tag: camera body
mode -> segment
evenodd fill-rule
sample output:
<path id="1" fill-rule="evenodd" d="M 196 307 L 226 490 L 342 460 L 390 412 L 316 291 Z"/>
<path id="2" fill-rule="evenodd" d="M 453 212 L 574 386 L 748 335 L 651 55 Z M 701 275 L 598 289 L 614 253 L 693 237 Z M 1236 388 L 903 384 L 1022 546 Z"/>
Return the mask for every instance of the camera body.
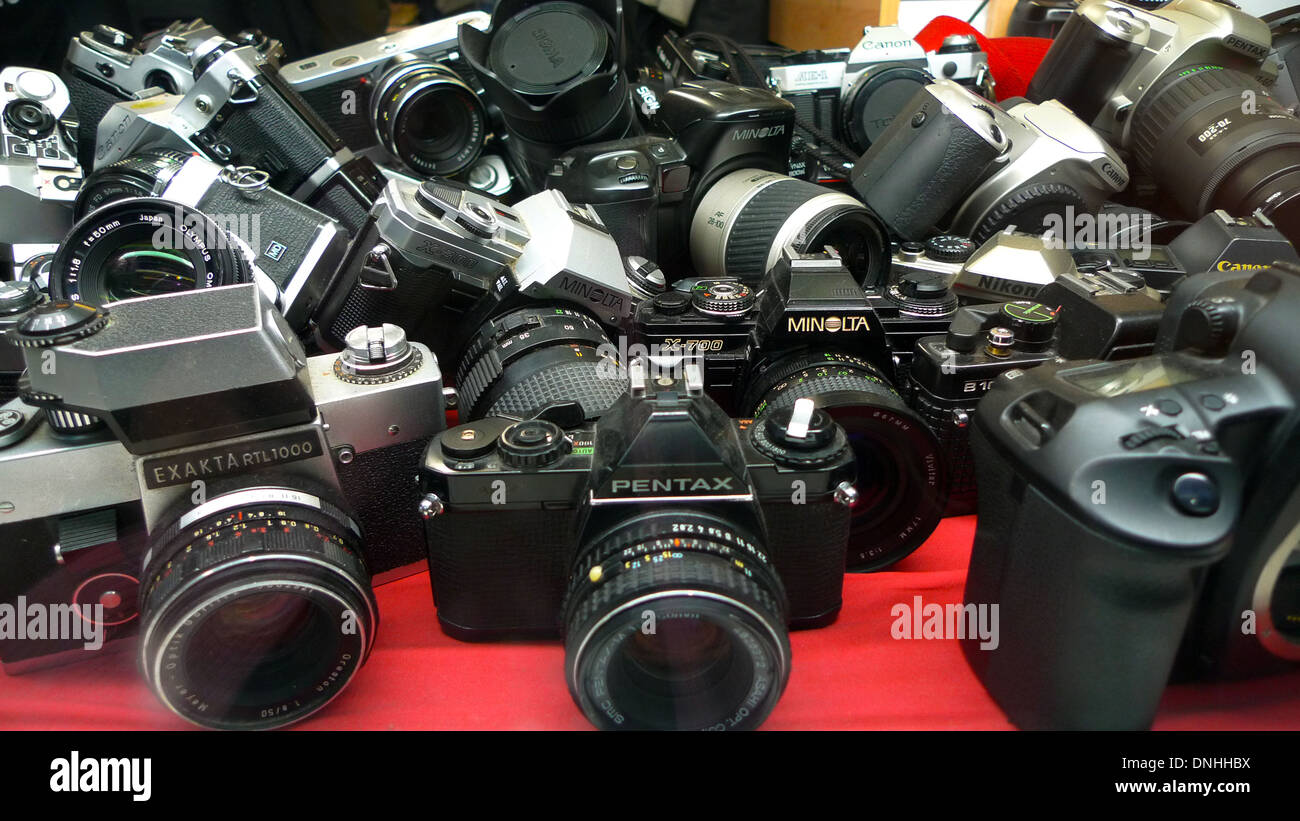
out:
<path id="1" fill-rule="evenodd" d="M 1296 352 L 1286 345 L 1300 300 L 1300 268 L 1286 262 L 1249 276 L 1190 279 L 1177 289 L 1155 355 L 1116 363 L 1056 362 L 1002 376 L 980 405 L 971 436 L 982 493 L 980 515 L 964 600 L 1001 603 L 1002 641 L 993 651 L 963 643 L 971 667 L 1013 722 L 1023 727 L 1134 729 L 1149 726 L 1182 644 L 1199 674 L 1247 675 L 1294 665 L 1300 654 L 1296 631 L 1294 522 L 1300 481 L 1293 455 L 1300 437 Z M 1246 613 L 1254 614 L 1253 630 L 1242 629 Z"/>
<path id="2" fill-rule="evenodd" d="M 20 348 L 5 343 L 5 338 L 27 311 L 45 301 L 46 296 L 38 282 L 27 280 L 0 280 L 0 406 L 17 397 L 20 378 L 26 367 L 25 359 Z"/>
<path id="3" fill-rule="evenodd" d="M 98 124 L 95 169 L 149 148 L 166 148 L 199 153 L 220 164 L 249 165 L 267 172 L 271 186 L 340 221 L 352 233 L 364 224 L 370 208 L 383 188 L 383 177 L 371 159 L 355 156 L 282 77 L 275 63 L 256 47 L 214 38 L 194 52 L 194 84 L 183 96 L 147 89 L 136 99 L 115 104 Z"/>
<path id="4" fill-rule="evenodd" d="M 1129 172 L 1118 154 L 1065 106 L 1053 100 L 1038 104 L 1019 102 L 1004 110 L 951 80 L 941 80 L 920 89 L 854 167 L 852 187 L 900 239 L 920 240 L 937 230 L 968 236 L 979 243 L 1010 225 L 1032 234 L 1044 231 L 1050 215 L 1070 219 L 1074 213 L 1096 213 L 1106 198 L 1128 186 Z"/>
<path id="5" fill-rule="evenodd" d="M 466 168 L 477 158 L 491 127 L 459 53 L 458 28 L 463 24 L 486 30 L 491 16 L 474 10 L 284 65 L 280 73 L 352 151 L 367 154 L 377 162 L 396 160 L 413 173 L 424 176 L 450 176 Z M 436 114 L 459 117 L 464 129 L 453 146 L 421 145 L 421 141 L 440 141 L 441 126 L 431 122 Z M 451 102 L 439 110 L 433 100 L 438 95 Z"/>
<path id="6" fill-rule="evenodd" d="M 70 205 L 82 184 L 83 173 L 76 156 L 76 131 L 68 88 L 56 74 L 36 69 L 5 67 L 0 74 L 0 205 L 5 215 L 4 227 L 0 229 L 0 244 L 58 242 L 71 225 Z"/>
<path id="7" fill-rule="evenodd" d="M 1161 78 L 1187 65 L 1211 63 L 1254 75 L 1270 52 L 1271 36 L 1266 23 L 1234 6 L 1209 0 L 1174 0 L 1152 11 L 1115 0 L 1085 0 L 1079 4 L 1056 37 L 1029 85 L 1026 97 L 1036 102 L 1058 99 L 1114 146 L 1128 150 L 1133 138 L 1133 109 Z"/>
<path id="8" fill-rule="evenodd" d="M 0 476 L 12 513 L 0 527 L 5 601 L 80 608 L 88 615 L 99 604 L 108 641 L 159 627 L 181 580 L 203 572 L 213 581 L 260 553 L 293 553 L 305 562 L 342 567 L 371 611 L 370 575 L 392 577 L 424 558 L 414 477 L 420 455 L 430 438 L 444 428 L 442 381 L 436 358 L 392 327 L 358 329 L 343 355 L 307 357 L 284 320 L 252 283 L 113 303 L 107 311 L 58 300 L 30 313 L 8 337 L 23 347 L 32 374 L 30 388 L 3 410 L 8 419 L 0 450 Z M 0 659 L 13 670 L 59 661 L 58 654 L 82 647 L 66 638 L 0 642 Z M 267 516 L 285 520 L 284 538 L 247 533 L 244 545 L 226 543 L 215 553 L 192 546 L 173 556 L 179 540 L 201 532 L 210 540 Z M 75 491 L 65 484 L 77 476 L 95 477 Z M 369 623 L 359 635 L 367 642 L 374 640 Z M 172 692 L 163 701 L 185 710 Z M 146 656 L 159 649 L 144 639 Z"/>
<path id="9" fill-rule="evenodd" d="M 107 204 L 134 197 L 154 197 L 198 210 L 245 244 L 251 257 L 253 277 L 270 296 L 291 326 L 300 331 L 308 328 L 348 250 L 349 238 L 340 223 L 269 187 L 266 173 L 247 167 L 221 166 L 201 156 L 161 148 L 136 154 L 92 172 L 76 203 L 77 218 L 83 220 Z M 88 269 L 102 233 L 83 223 L 75 235 L 86 240 L 64 244 L 63 264 L 57 266 L 51 289 L 54 297 L 104 304 L 100 281 L 88 288 L 82 286 L 82 272 Z M 185 223 L 183 218 L 172 218 L 177 225 Z"/>
<path id="10" fill-rule="evenodd" d="M 183 94 L 194 85 L 193 57 L 197 49 L 212 40 L 223 41 L 226 36 L 200 18 L 190 21 L 177 21 L 138 40 L 113 26 L 99 25 L 82 32 L 71 40 L 62 70 L 76 110 L 85 128 L 80 132 L 78 154 L 84 166 L 93 167 L 97 125 L 114 104 L 129 99 L 148 88 L 158 88 L 168 93 Z M 255 46 L 272 60 L 283 56 L 283 45 L 253 30 L 236 34 L 235 41 Z"/>

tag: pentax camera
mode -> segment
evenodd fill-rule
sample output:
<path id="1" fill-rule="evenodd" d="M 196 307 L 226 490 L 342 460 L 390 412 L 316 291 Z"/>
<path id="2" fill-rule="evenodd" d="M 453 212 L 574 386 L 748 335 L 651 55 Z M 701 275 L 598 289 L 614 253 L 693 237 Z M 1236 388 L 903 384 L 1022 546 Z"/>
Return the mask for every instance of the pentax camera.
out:
<path id="1" fill-rule="evenodd" d="M 271 728 L 294 722 L 320 709 L 346 687 L 369 653 L 378 623 L 371 578 L 397 574 L 424 557 L 415 475 L 422 451 L 444 424 L 444 397 L 437 359 L 393 326 L 357 328 L 342 355 L 308 357 L 282 318 L 252 283 L 120 302 L 107 309 L 56 299 L 27 313 L 6 337 L 25 350 L 31 378 L 20 399 L 0 410 L 0 493 L 9 512 L 0 528 L 0 601 L 46 607 L 87 626 L 101 643 L 135 635 L 144 678 L 164 705 L 194 723 L 213 728 Z M 69 650 L 84 658 L 93 647 L 65 637 L 0 641 L 0 658 L 9 672 L 55 662 Z"/>
<path id="2" fill-rule="evenodd" d="M 1175 292 L 1153 356 L 1119 362 L 1052 362 L 1002 375 L 980 404 L 971 435 L 981 493 L 980 513 L 964 601 L 1000 603 L 1002 638 L 996 649 L 982 650 L 966 641 L 962 647 L 975 673 L 1012 721 L 1023 728 L 1134 729 L 1149 727 L 1172 669 L 1179 675 L 1232 677 L 1293 668 L 1300 655 L 1300 558 L 1295 527 L 1300 518 L 1300 469 L 1294 457 L 1300 436 L 1294 316 L 1300 308 L 1300 267 L 1280 262 L 1267 271 L 1187 279 Z"/>
<path id="3" fill-rule="evenodd" d="M 489 418 L 450 429 L 429 444 L 422 471 L 430 573 L 439 622 L 445 633 L 462 640 L 563 636 L 566 678 L 575 701 L 592 724 L 605 729 L 748 729 L 760 725 L 776 704 L 788 679 L 791 660 L 786 628 L 817 628 L 834 622 L 840 608 L 854 463 L 844 431 L 808 399 L 764 420 L 734 420 L 703 393 L 699 371 L 690 365 L 678 377 L 654 376 L 639 359 L 632 367 L 631 388 L 593 427 L 563 427 L 547 419 Z"/>
<path id="4" fill-rule="evenodd" d="M 852 570 L 874 570 L 888 565 L 913 552 L 936 527 L 942 513 L 942 464 L 936 439 L 920 418 L 908 408 L 895 387 L 900 369 L 896 354 L 910 353 L 916 338 L 945 330 L 958 301 L 942 282 L 923 274 L 911 275 L 888 287 L 864 291 L 834 254 L 801 254 L 788 247 L 757 290 L 737 279 L 689 279 L 642 303 L 635 316 L 634 337 L 642 348 L 608 349 L 612 360 L 625 361 L 636 352 L 655 357 L 688 357 L 701 368 L 706 389 L 728 412 L 759 419 L 809 397 L 845 428 L 863 474 L 853 506 L 848 565 Z"/>
<path id="5" fill-rule="evenodd" d="M 350 240 L 339 223 L 269 187 L 266 173 L 247 167 L 220 166 L 201 156 L 167 149 L 151 149 L 100 168 L 88 176 L 76 203 L 77 223 L 54 257 L 51 295 L 101 306 L 116 300 L 255 280 L 297 331 L 307 330 L 347 252 Z"/>
<path id="6" fill-rule="evenodd" d="M 1054 100 L 1038 104 L 1015 101 L 1005 110 L 947 79 L 921 88 L 854 166 L 852 187 L 898 238 L 919 241 L 937 230 L 968 236 L 978 243 L 1011 225 L 1027 233 L 1042 233 L 1053 219 L 1073 222 L 1075 214 L 1095 214 L 1106 198 L 1128 186 L 1128 170 L 1118 154 L 1067 108 Z"/>
<path id="7" fill-rule="evenodd" d="M 82 183 L 83 174 L 75 153 L 77 128 L 67 88 L 56 74 L 36 69 L 9 67 L 0 70 L 0 205 L 5 221 L 0 231 L 0 244 L 57 243 L 71 225 L 71 205 Z"/>
<path id="8" fill-rule="evenodd" d="M 194 85 L 184 94 L 170 94 L 149 88 L 136 99 L 113 105 L 98 126 L 94 166 L 98 168 L 153 147 L 199 153 L 220 164 L 248 165 L 267 172 L 270 186 L 340 221 L 350 233 L 360 229 L 383 186 L 383 175 L 369 158 L 355 156 L 285 80 L 274 61 L 255 46 L 214 38 L 205 42 L 193 52 Z"/>
<path id="9" fill-rule="evenodd" d="M 193 55 L 198 48 L 209 41 L 227 39 L 223 34 L 200 18 L 190 21 L 177 21 L 138 40 L 125 32 L 111 26 L 101 24 L 80 33 L 71 40 L 62 71 L 72 97 L 73 105 L 85 127 L 79 132 L 78 154 L 85 167 L 93 167 L 97 125 L 113 105 L 150 88 L 158 88 L 170 94 L 184 94 L 194 85 Z M 254 29 L 235 34 L 233 41 L 255 47 L 270 59 L 279 59 L 283 54 L 283 45 Z"/>
<path id="10" fill-rule="evenodd" d="M 479 156 L 491 128 L 486 110 L 459 55 L 458 28 L 461 24 L 486 29 L 491 18 L 485 12 L 464 13 L 282 66 L 281 75 L 353 152 L 369 154 L 377 162 L 396 160 L 403 169 L 421 177 L 452 176 L 468 168 Z"/>

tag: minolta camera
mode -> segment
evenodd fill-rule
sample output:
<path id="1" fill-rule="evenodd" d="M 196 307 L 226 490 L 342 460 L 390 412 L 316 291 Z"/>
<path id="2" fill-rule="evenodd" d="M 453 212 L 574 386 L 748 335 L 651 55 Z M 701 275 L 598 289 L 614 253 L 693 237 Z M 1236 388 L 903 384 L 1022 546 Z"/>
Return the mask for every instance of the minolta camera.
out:
<path id="1" fill-rule="evenodd" d="M 676 375 L 657 374 L 640 363 L 632 367 L 631 390 L 592 427 L 565 428 L 548 419 L 489 418 L 450 429 L 429 444 L 422 473 L 432 588 L 442 630 L 460 640 L 564 636 L 567 678 L 573 698 L 593 725 L 613 729 L 743 729 L 758 726 L 775 706 L 787 681 L 791 661 L 786 627 L 816 628 L 832 623 L 840 609 L 854 465 L 844 430 L 807 399 L 764 420 L 734 420 L 703 393 L 700 372 L 690 365 Z"/>
<path id="2" fill-rule="evenodd" d="M 1300 518 L 1300 387 L 1294 319 L 1300 307 L 1300 266 L 1280 263 L 1254 274 L 1215 272 L 1187 279 L 1174 293 L 1152 356 L 1120 362 L 1052 362 L 1002 375 L 980 404 L 971 433 L 980 492 L 980 514 L 963 601 L 999 603 L 1002 638 L 994 650 L 966 641 L 962 647 L 975 673 L 1013 722 L 1024 728 L 1137 729 L 1150 726 L 1170 674 L 1227 677 L 1293 669 L 1300 658 L 1300 558 L 1295 528 Z"/>
<path id="3" fill-rule="evenodd" d="M 260 284 L 295 330 L 306 331 L 347 253 L 350 239 L 339 222 L 269 187 L 267 173 L 247 167 L 223 167 L 201 156 L 167 149 L 152 149 L 102 167 L 88 176 L 75 206 L 79 222 L 56 254 L 50 290 L 53 296 L 101 306 L 118 299 L 152 295 L 189 287 L 204 288 L 251 280 Z M 236 257 L 227 277 L 215 276 L 211 258 L 223 249 Z M 132 251 L 146 235 L 153 248 L 144 265 Z M 196 266 L 187 251 L 196 252 L 201 262 Z"/>
<path id="4" fill-rule="evenodd" d="M 1128 186 L 1128 170 L 1118 154 L 1067 108 L 1056 101 L 1014 104 L 1005 110 L 952 81 L 942 80 L 920 89 L 856 164 L 852 177 L 853 188 L 899 238 L 918 241 L 938 231 L 964 235 L 981 242 L 1009 225 L 1030 233 L 1042 233 L 1050 215 L 1073 223 L 1075 213 L 1095 214 L 1106 198 Z"/>
<path id="5" fill-rule="evenodd" d="M 400 573 L 424 554 L 414 478 L 425 446 L 445 426 L 443 388 L 436 358 L 393 326 L 357 328 L 342 355 L 308 357 L 283 319 L 252 283 L 120 302 L 104 309 L 58 299 L 27 313 L 7 338 L 25 349 L 30 377 L 20 400 L 0 409 L 0 496 L 8 513 L 0 527 L 0 600 L 69 617 L 81 634 L 0 641 L 0 657 L 9 671 L 58 660 L 56 654 L 74 650 L 82 658 L 107 642 L 134 634 L 145 679 L 165 706 L 190 721 L 213 728 L 269 728 L 296 721 L 323 707 L 348 684 L 369 653 L 377 624 L 371 576 Z"/>
<path id="6" fill-rule="evenodd" d="M 99 25 L 82 32 L 71 40 L 62 71 L 71 94 L 74 106 L 84 126 L 79 135 L 79 158 L 88 167 L 93 167 L 97 125 L 112 106 L 150 88 L 158 88 L 168 93 L 185 94 L 194 84 L 193 54 L 210 40 L 224 41 L 227 37 L 201 19 L 177 21 L 138 40 L 113 26 Z M 253 29 L 234 35 L 234 41 L 254 46 L 273 60 L 283 56 L 283 45 Z"/>
<path id="7" fill-rule="evenodd" d="M 171 94 L 148 88 L 137 99 L 113 105 L 98 126 L 94 165 L 98 168 L 153 147 L 199 153 L 221 164 L 247 165 L 265 170 L 271 186 L 340 221 L 349 232 L 358 231 L 383 187 L 383 175 L 369 158 L 355 156 L 283 78 L 275 61 L 255 46 L 213 37 L 193 52 L 194 85 L 183 94 Z"/>
<path id="8" fill-rule="evenodd" d="M 486 30 L 491 16 L 475 10 L 288 64 L 280 69 L 283 77 L 353 152 L 365 152 L 377 162 L 396 161 L 407 171 L 421 177 L 450 176 L 465 170 L 477 159 L 492 128 L 471 76 L 459 56 L 458 27 L 463 24 Z"/>
<path id="9" fill-rule="evenodd" d="M 0 211 L 5 216 L 0 231 L 0 244 L 58 242 L 71 225 L 71 205 L 82 183 L 83 173 L 76 157 L 76 124 L 67 88 L 57 75 L 42 70 L 18 67 L 0 69 Z"/>
<path id="10" fill-rule="evenodd" d="M 638 307 L 633 333 L 636 347 L 606 349 L 612 361 L 626 361 L 636 355 L 689 357 L 701 366 L 706 391 L 730 413 L 760 418 L 809 397 L 847 429 L 860 463 L 874 465 L 854 506 L 848 565 L 853 570 L 873 570 L 892 564 L 919 546 L 941 519 L 942 464 L 936 439 L 895 390 L 899 371 L 895 352 L 910 354 L 916 338 L 945 330 L 958 302 L 945 283 L 923 275 L 909 276 L 891 286 L 863 291 L 841 260 L 830 253 L 802 254 L 789 247 L 759 286 L 753 287 L 737 279 L 687 279 Z"/>
<path id="11" fill-rule="evenodd" d="M 1191 65 L 1210 64 L 1255 75 L 1269 53 L 1272 37 L 1266 23 L 1231 4 L 1204 0 L 1173 0 L 1152 11 L 1117 0 L 1084 0 L 1075 8 L 1033 76 L 1026 95 L 1032 102 L 1060 101 L 1117 148 L 1129 149 L 1135 127 L 1134 108 L 1167 76 Z"/>
<path id="12" fill-rule="evenodd" d="M 601 322 L 615 327 L 630 314 L 646 291 L 629 275 L 616 243 L 591 207 L 571 204 L 559 191 L 543 191 L 510 206 L 450 181 L 432 180 L 419 184 L 393 179 L 376 204 L 373 218 L 355 241 L 338 288 L 331 293 L 320 320 L 326 342 L 335 345 L 354 325 L 390 322 L 409 328 L 411 338 L 425 342 L 450 359 L 483 319 L 510 306 L 515 299 L 554 300 L 585 310 Z M 474 313 L 480 307 L 490 314 Z"/>

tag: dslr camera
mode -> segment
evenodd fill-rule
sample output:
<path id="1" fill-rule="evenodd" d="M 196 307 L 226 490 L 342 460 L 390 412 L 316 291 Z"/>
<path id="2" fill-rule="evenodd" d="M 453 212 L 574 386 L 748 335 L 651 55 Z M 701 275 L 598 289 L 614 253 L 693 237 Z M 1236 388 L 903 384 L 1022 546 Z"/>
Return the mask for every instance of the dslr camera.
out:
<path id="1" fill-rule="evenodd" d="M 115 103 L 128 100 L 148 88 L 158 88 L 170 94 L 185 94 L 194 84 L 193 56 L 196 50 L 210 41 L 224 41 L 227 37 L 201 19 L 177 21 L 138 40 L 125 32 L 111 26 L 101 24 L 82 32 L 71 40 L 62 71 L 72 97 L 73 105 L 85 127 L 79 134 L 79 156 L 85 167 L 93 167 L 97 125 Z M 283 45 L 254 29 L 236 34 L 233 41 L 255 47 L 270 59 L 283 57 Z"/>
<path id="2" fill-rule="evenodd" d="M 1118 154 L 1067 108 L 1055 100 L 1036 104 L 1021 101 L 1004 110 L 948 79 L 921 88 L 854 166 L 852 187 L 898 238 L 919 241 L 936 231 L 965 235 L 979 243 L 1010 225 L 1028 233 L 1041 233 L 1048 225 L 1049 216 L 1072 222 L 1075 213 L 1096 213 L 1107 198 L 1128 186 L 1129 172 Z"/>
<path id="3" fill-rule="evenodd" d="M 106 309 L 58 299 L 29 311 L 6 338 L 25 349 L 31 379 L 21 398 L 0 411 L 0 484 L 8 513 L 0 529 L 1 600 L 86 620 L 104 642 L 135 635 L 144 676 L 163 704 L 187 720 L 212 728 L 270 728 L 297 721 L 327 704 L 348 684 L 369 653 L 378 624 L 371 575 L 397 573 L 424 557 L 415 474 L 426 443 L 445 426 L 442 382 L 436 358 L 393 326 L 357 328 L 342 355 L 308 357 L 280 315 L 252 284 L 121 301 Z M 11 672 L 53 661 L 62 652 L 91 649 L 65 637 L 0 642 L 0 657 Z"/>
<path id="4" fill-rule="evenodd" d="M 900 369 L 895 353 L 910 353 L 917 337 L 943 332 L 956 308 L 956 297 L 941 283 L 922 273 L 904 278 L 892 286 L 864 291 L 840 260 L 831 253 L 801 254 L 788 247 L 757 290 L 737 279 L 709 278 L 685 280 L 640 305 L 635 318 L 634 336 L 650 357 L 686 357 L 699 364 L 708 393 L 732 414 L 759 419 L 809 397 L 845 428 L 864 473 L 854 502 L 848 565 L 853 570 L 875 570 L 901 559 L 921 544 L 941 519 L 943 476 L 937 441 L 921 419 L 907 407 L 895 387 Z M 642 350 L 610 348 L 610 360 L 624 361 Z"/>
<path id="5" fill-rule="evenodd" d="M 491 19 L 485 12 L 464 13 L 282 66 L 282 76 L 354 153 L 365 153 L 378 162 L 395 161 L 405 170 L 420 177 L 452 176 L 468 168 L 478 158 L 491 129 L 486 110 L 459 55 L 458 26 L 469 25 L 486 30 Z"/>
<path id="6" fill-rule="evenodd" d="M 703 392 L 700 371 L 690 364 L 676 376 L 654 375 L 639 359 L 631 368 L 631 388 L 594 426 L 565 428 L 546 418 L 524 420 L 494 417 L 449 429 L 428 446 L 422 471 L 431 579 L 441 629 L 459 640 L 564 636 L 566 678 L 575 701 L 592 724 L 607 729 L 745 729 L 761 725 L 782 694 L 791 668 L 787 629 L 830 625 L 840 608 L 854 463 L 844 430 L 808 399 L 764 420 L 732 420 Z"/>
<path id="7" fill-rule="evenodd" d="M 115 300 L 253 281 L 259 284 L 296 331 L 307 331 L 346 254 L 350 240 L 340 223 L 269 187 L 267 173 L 248 167 L 221 166 L 201 156 L 167 149 L 151 149 L 100 168 L 88 176 L 75 205 L 79 221 L 55 255 L 50 289 L 52 296 L 101 306 Z"/>
<path id="8" fill-rule="evenodd" d="M 77 128 L 67 88 L 57 75 L 42 70 L 18 67 L 0 69 L 0 207 L 4 215 L 4 223 L 0 230 L 0 244 L 58 243 L 71 225 L 71 204 L 82 184 L 83 174 L 75 153 Z"/>
<path id="9" fill-rule="evenodd" d="M 981 494 L 979 519 L 964 601 L 1000 603 L 1003 639 L 992 651 L 965 642 L 963 649 L 975 673 L 1013 722 L 1024 728 L 1137 729 L 1150 726 L 1170 671 L 1198 676 L 1244 676 L 1293 667 L 1300 658 L 1300 558 L 1295 527 L 1300 518 L 1300 389 L 1294 319 L 1300 307 L 1300 267 L 1282 261 L 1266 271 L 1190 277 L 1174 292 L 1152 356 L 1120 362 L 1052 362 L 1002 375 L 979 405 L 971 436 Z"/>

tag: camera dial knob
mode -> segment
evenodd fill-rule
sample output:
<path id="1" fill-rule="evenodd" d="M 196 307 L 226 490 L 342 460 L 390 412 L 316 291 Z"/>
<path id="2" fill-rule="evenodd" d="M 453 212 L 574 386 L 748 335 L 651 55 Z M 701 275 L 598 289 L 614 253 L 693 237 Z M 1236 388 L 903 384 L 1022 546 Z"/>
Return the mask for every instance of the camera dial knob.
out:
<path id="1" fill-rule="evenodd" d="M 561 428 L 554 423 L 546 420 L 534 419 L 516 423 L 503 430 L 499 437 L 497 445 L 503 460 L 512 467 L 527 468 L 542 467 L 555 461 L 571 449 L 571 444 Z"/>
<path id="2" fill-rule="evenodd" d="M 103 24 L 98 24 L 91 30 L 91 38 L 98 43 L 122 51 L 129 51 L 134 49 L 136 45 L 136 39 L 129 34 L 117 28 Z"/>
<path id="3" fill-rule="evenodd" d="M 970 239 L 966 237 L 955 235 L 942 234 L 931 237 L 924 242 L 925 254 L 936 261 L 955 263 L 965 262 L 977 249 L 976 244 Z"/>
<path id="4" fill-rule="evenodd" d="M 409 375 L 420 367 L 422 360 L 419 350 L 410 344 L 402 328 L 385 322 L 382 326 L 359 326 L 348 333 L 345 339 L 346 348 L 335 362 L 334 369 L 336 377 L 353 384 L 376 384 L 396 381 Z"/>
<path id="5" fill-rule="evenodd" d="M 1239 307 L 1236 301 L 1229 297 L 1195 299 L 1188 307 L 1181 320 L 1176 346 L 1180 348 L 1191 347 L 1209 356 L 1220 357 L 1226 354 L 1236 333 L 1239 317 Z"/>
<path id="6" fill-rule="evenodd" d="M 28 310 L 36 305 L 42 300 L 43 296 L 36 281 L 0 281 L 0 317 L 14 316 Z"/>
<path id="7" fill-rule="evenodd" d="M 1057 324 L 1057 312 L 1037 302 L 1021 300 L 1004 304 L 1001 310 L 1002 324 L 1010 329 L 1016 342 L 1035 344 L 1049 342 L 1054 335 Z"/>
<path id="8" fill-rule="evenodd" d="M 34 308 L 21 318 L 14 330 L 7 338 L 13 343 L 23 347 L 52 347 L 90 336 L 105 326 L 108 321 L 108 311 L 84 303 L 61 300 L 55 300 Z"/>
<path id="9" fill-rule="evenodd" d="M 812 400 L 803 396 L 789 406 L 771 412 L 755 422 L 751 428 L 751 443 L 762 453 L 780 463 L 802 467 L 816 467 L 830 463 L 841 457 L 847 447 L 847 438 L 843 430 L 826 411 L 816 407 Z"/>
<path id="10" fill-rule="evenodd" d="M 950 285 L 951 276 L 939 272 L 921 271 L 912 271 L 900 277 L 898 282 L 886 289 L 885 297 L 898 305 L 901 311 L 914 315 L 929 316 L 940 316 L 956 311 L 958 306 L 957 296 L 952 292 Z"/>
<path id="11" fill-rule="evenodd" d="M 692 301 L 696 309 L 702 313 L 721 316 L 738 316 L 749 310 L 754 304 L 755 298 L 752 290 L 746 285 L 737 280 L 703 280 L 696 284 L 692 290 Z"/>
<path id="12" fill-rule="evenodd" d="M 689 309 L 692 303 L 691 295 L 675 290 L 670 290 L 653 297 L 653 304 L 657 312 L 666 315 L 674 316 L 683 314 Z"/>

